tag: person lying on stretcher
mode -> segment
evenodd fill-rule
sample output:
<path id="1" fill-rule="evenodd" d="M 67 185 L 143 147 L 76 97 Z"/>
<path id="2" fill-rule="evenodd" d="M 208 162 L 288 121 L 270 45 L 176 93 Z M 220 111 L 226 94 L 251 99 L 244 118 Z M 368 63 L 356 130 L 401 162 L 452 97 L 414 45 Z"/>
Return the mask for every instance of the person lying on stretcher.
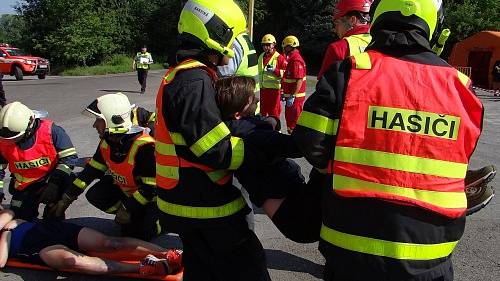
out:
<path id="1" fill-rule="evenodd" d="M 59 221 L 46 221 L 28 222 L 14 218 L 14 213 L 10 210 L 4 210 L 0 205 L 0 269 L 5 266 L 9 258 L 15 258 L 23 262 L 37 264 L 50 267 L 57 270 L 66 270 L 75 271 L 79 273 L 97 275 L 103 274 L 132 273 L 144 275 L 155 275 L 162 276 L 176 273 L 181 269 L 182 251 L 174 249 L 165 249 L 157 245 L 137 239 L 124 237 L 110 237 L 90 228 L 76 225 L 71 223 Z M 114 260 L 112 258 L 129 261 L 141 261 L 137 263 L 127 263 Z"/>

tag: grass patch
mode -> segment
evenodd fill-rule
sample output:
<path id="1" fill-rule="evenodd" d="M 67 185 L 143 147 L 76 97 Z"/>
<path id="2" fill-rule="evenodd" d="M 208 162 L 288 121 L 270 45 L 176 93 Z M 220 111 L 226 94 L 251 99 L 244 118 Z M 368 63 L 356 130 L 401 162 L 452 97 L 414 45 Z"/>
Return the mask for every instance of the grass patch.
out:
<path id="1" fill-rule="evenodd" d="M 110 58 L 106 60 L 100 65 L 85 67 L 77 67 L 66 69 L 60 72 L 59 75 L 64 76 L 81 76 L 100 75 L 122 73 L 130 72 L 134 71 L 132 68 L 132 57 L 124 55 L 115 55 Z M 158 69 L 164 69 L 163 64 L 156 63 L 149 66 L 153 70 Z"/>

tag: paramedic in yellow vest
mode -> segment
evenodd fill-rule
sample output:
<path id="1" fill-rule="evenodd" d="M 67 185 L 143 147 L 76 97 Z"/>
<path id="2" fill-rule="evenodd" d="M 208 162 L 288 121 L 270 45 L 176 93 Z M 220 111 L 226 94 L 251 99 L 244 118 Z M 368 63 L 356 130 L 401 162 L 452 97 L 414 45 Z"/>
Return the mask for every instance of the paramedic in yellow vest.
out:
<path id="1" fill-rule="evenodd" d="M 178 27 L 180 45 L 177 51 L 177 64 L 166 73 L 157 95 L 155 136 L 158 194 L 157 203 L 160 210 L 160 224 L 168 226 L 169 230 L 180 235 L 183 245 L 184 281 L 203 280 L 231 281 L 236 280 L 270 280 L 263 248 L 255 233 L 249 229 L 245 217 L 251 210 L 246 203 L 239 189 L 232 184 L 232 172 L 247 163 L 248 158 L 255 157 L 256 152 L 251 150 L 241 138 L 232 136 L 227 126 L 223 121 L 215 99 L 216 93 L 214 86 L 217 76 L 217 66 L 226 65 L 235 54 L 232 48 L 233 42 L 238 35 L 246 31 L 246 22 L 244 14 L 234 1 L 226 0 L 190 0 L 185 3 L 180 16 Z"/>
<path id="2" fill-rule="evenodd" d="M 0 112 L 0 197 L 3 197 L 3 187 L 4 171 L 7 167 L 11 173 L 9 188 L 12 197 L 10 209 L 16 212 L 16 217 L 22 219 L 31 221 L 37 218 L 40 203 L 45 204 L 43 218 L 50 218 L 48 211 L 51 205 L 55 203 L 60 199 L 65 187 L 71 182 L 71 174 L 74 164 L 78 157 L 70 138 L 63 128 L 48 119 L 40 119 L 37 113 L 20 102 L 13 102 L 2 108 Z M 63 219 L 65 213 L 61 212 L 57 217 L 50 217 L 54 219 Z"/>
<path id="3" fill-rule="evenodd" d="M 136 55 L 133 61 L 133 67 L 137 72 L 138 82 L 139 82 L 141 86 L 140 91 L 141 94 L 144 94 L 146 89 L 147 79 L 149 69 L 151 64 L 153 64 L 153 59 L 150 53 L 148 52 L 147 51 L 147 47 L 144 45 L 141 49 Z"/>
<path id="4" fill-rule="evenodd" d="M 306 158 L 315 168 L 329 176 L 324 188 L 319 249 L 326 260 L 324 279 L 328 281 L 339 280 L 436 280 L 453 281 L 452 253 L 464 232 L 468 204 L 465 190 L 467 166 L 480 137 L 484 109 L 480 101 L 470 89 L 471 80 L 438 57 L 431 49 L 431 43 L 439 37 L 444 18 L 442 2 L 431 0 L 379 0 L 374 2 L 370 14 L 373 20 L 370 32 L 374 38 L 366 51 L 333 64 L 318 83 L 316 90 L 309 98 L 292 137 Z"/>
<path id="5" fill-rule="evenodd" d="M 261 104 L 260 113 L 263 116 L 272 116 L 278 119 L 279 121 L 282 109 L 281 104 L 281 82 L 286 66 L 286 58 L 277 51 L 275 47 L 276 45 L 276 38 L 271 34 L 265 34 L 261 41 L 262 47 L 264 52 L 259 56 L 258 64 L 260 87 L 260 100 Z"/>
<path id="6" fill-rule="evenodd" d="M 350 56 L 363 52 L 366 47 L 371 41 L 371 37 L 369 33 L 370 21 L 369 12 L 372 0 L 339 0 L 333 12 L 334 30 L 340 40 L 334 42 L 329 45 L 324 55 L 322 65 L 318 74 L 318 81 L 334 62 L 342 60 Z"/>
<path id="7" fill-rule="evenodd" d="M 67 188 L 62 200 L 58 204 L 54 210 L 56 212 L 68 207 L 94 180 L 99 179 L 97 183 L 90 187 L 86 195 L 87 201 L 104 212 L 116 215 L 115 220 L 121 227 L 122 235 L 139 238 L 147 241 L 158 235 L 157 214 L 156 204 L 153 200 L 156 194 L 154 147 L 154 139 L 148 135 L 142 127 L 132 125 L 130 115 L 133 107 L 126 96 L 120 93 L 104 95 L 98 98 L 85 108 L 82 114 L 96 119 L 93 126 L 99 134 L 100 142 L 94 155 L 71 185 Z"/>

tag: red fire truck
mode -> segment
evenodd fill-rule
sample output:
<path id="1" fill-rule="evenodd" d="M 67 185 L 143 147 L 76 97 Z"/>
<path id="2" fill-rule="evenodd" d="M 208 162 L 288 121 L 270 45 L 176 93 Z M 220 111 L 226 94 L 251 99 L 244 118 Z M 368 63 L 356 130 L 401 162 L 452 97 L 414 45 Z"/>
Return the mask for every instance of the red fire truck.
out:
<path id="1" fill-rule="evenodd" d="M 0 43 L 0 55 L 5 60 L 0 60 L 0 70 L 2 74 L 7 75 L 11 75 L 15 76 L 16 80 L 22 80 L 25 75 L 37 75 L 39 79 L 44 79 L 50 70 L 50 64 L 48 60 L 40 57 L 31 56 L 20 49 L 16 48 L 4 43 Z"/>

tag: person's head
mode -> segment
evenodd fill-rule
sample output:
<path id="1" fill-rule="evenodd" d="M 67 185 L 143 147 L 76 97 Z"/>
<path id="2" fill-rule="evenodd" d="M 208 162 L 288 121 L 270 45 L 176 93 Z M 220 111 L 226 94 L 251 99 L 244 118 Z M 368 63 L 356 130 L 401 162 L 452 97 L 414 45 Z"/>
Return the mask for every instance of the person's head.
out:
<path id="1" fill-rule="evenodd" d="M 235 55 L 232 46 L 233 42 L 238 35 L 246 31 L 246 20 L 244 14 L 236 3 L 232 0 L 188 0 L 185 4 L 182 10 L 178 24 L 179 38 L 182 44 L 208 51 L 202 53 L 216 65 L 224 65 Z"/>
<path id="2" fill-rule="evenodd" d="M 435 40 L 439 37 L 444 19 L 444 10 L 442 0 L 375 0 L 372 5 L 370 12 L 372 23 L 370 33 L 375 37 L 378 30 L 405 31 L 417 30 L 423 37 L 430 41 L 432 46 Z"/>
<path id="3" fill-rule="evenodd" d="M 257 109 L 258 98 L 254 95 L 255 85 L 255 81 L 252 77 L 236 76 L 226 76 L 228 77 L 223 77 L 217 80 L 215 84 L 216 94 L 216 101 L 222 117 L 222 120 L 232 120 L 255 115 L 256 107 Z"/>
<path id="4" fill-rule="evenodd" d="M 334 28 L 335 33 L 341 38 L 350 30 L 357 26 L 364 25 L 368 24 L 370 20 L 369 13 L 372 2 L 372 0 L 340 0 L 336 5 L 333 12 Z"/>
<path id="5" fill-rule="evenodd" d="M 143 45 L 140 50 L 141 50 L 141 53 L 146 53 L 147 51 L 147 46 L 145 45 Z"/>
<path id="6" fill-rule="evenodd" d="M 285 53 L 288 54 L 300 46 L 300 44 L 298 38 L 292 35 L 288 35 L 290 36 L 285 37 L 282 42 L 282 47 Z"/>
<path id="7" fill-rule="evenodd" d="M 128 97 L 121 93 L 114 94 L 107 94 L 97 98 L 82 111 L 82 114 L 96 119 L 92 126 L 97 130 L 100 138 L 104 138 L 106 135 L 123 134 L 127 133 L 132 126 L 131 116 L 130 115 L 134 105 L 131 105 Z"/>
<path id="8" fill-rule="evenodd" d="M 264 52 L 268 54 L 272 53 L 274 51 L 276 43 L 276 41 L 275 37 L 271 34 L 268 34 L 264 35 L 261 41 L 262 47 Z"/>
<path id="9" fill-rule="evenodd" d="M 35 113 L 25 105 L 17 101 L 15 101 L 4 106 L 0 111 L 0 138 L 11 141 L 16 142 L 16 143 L 22 140 L 25 136 L 29 135 L 34 125 L 35 117 Z"/>

